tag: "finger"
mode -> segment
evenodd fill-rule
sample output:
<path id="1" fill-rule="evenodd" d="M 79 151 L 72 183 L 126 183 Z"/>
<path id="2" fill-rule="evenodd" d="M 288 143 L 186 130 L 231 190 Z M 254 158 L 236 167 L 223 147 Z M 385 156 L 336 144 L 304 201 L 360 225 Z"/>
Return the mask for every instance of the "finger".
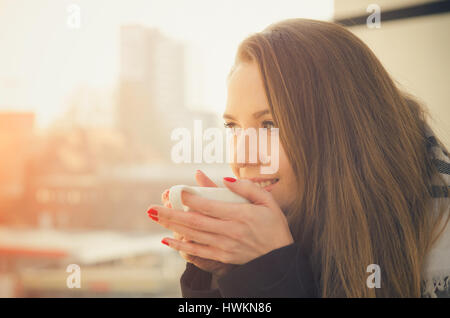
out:
<path id="1" fill-rule="evenodd" d="M 218 267 L 223 266 L 223 264 L 219 262 L 212 260 L 205 259 L 200 257 L 187 254 L 183 252 L 178 252 L 181 253 L 179 254 L 184 253 L 186 256 L 185 260 L 195 265 L 199 268 L 203 270 L 211 273 Z"/>
<path id="2" fill-rule="evenodd" d="M 201 213 L 194 211 L 190 211 L 188 212 L 169 208 L 161 206 L 153 205 L 148 211 L 149 217 L 156 222 L 165 227 L 167 226 L 167 223 L 175 223 L 183 225 L 196 230 L 224 235 L 230 233 L 234 233 L 233 225 L 228 221 L 210 217 Z"/>
<path id="3" fill-rule="evenodd" d="M 173 232 L 174 238 L 178 240 L 181 240 L 188 241 L 182 234 L 175 232 Z"/>
<path id="4" fill-rule="evenodd" d="M 272 195 L 267 191 L 255 184 L 249 180 L 244 179 L 224 178 L 224 182 L 225 186 L 235 193 L 247 199 L 254 204 L 261 205 L 267 205 L 272 203 Z"/>
<path id="5" fill-rule="evenodd" d="M 210 246 L 197 244 L 198 243 L 181 242 L 183 241 L 176 240 L 169 238 L 165 238 L 161 241 L 170 247 L 176 250 L 181 251 L 187 254 L 200 257 L 206 259 L 218 261 L 224 263 L 228 263 L 231 259 L 230 254 L 224 251 Z"/>
<path id="6" fill-rule="evenodd" d="M 169 200 L 169 189 L 167 189 L 162 193 L 161 200 L 163 202 L 165 202 Z"/>
<path id="7" fill-rule="evenodd" d="M 172 206 L 170 202 L 168 201 L 166 201 L 166 203 L 165 201 L 163 205 L 167 208 L 172 208 Z"/>
<path id="8" fill-rule="evenodd" d="M 229 250 L 234 247 L 233 242 L 227 237 L 215 234 L 196 230 L 179 224 L 173 223 L 169 223 L 165 224 L 161 224 L 165 227 L 182 235 L 185 238 L 179 241 L 194 242 L 200 244 L 212 246 L 222 250 Z"/>
<path id="9" fill-rule="evenodd" d="M 187 262 L 192 263 L 198 267 L 196 263 L 198 259 L 200 259 L 199 257 L 190 255 L 184 252 L 180 251 L 178 251 L 179 253 Z"/>
<path id="10" fill-rule="evenodd" d="M 245 212 L 246 205 L 245 203 L 227 202 L 217 200 L 213 200 L 209 199 L 190 193 L 186 191 L 182 191 L 182 200 L 183 204 L 189 207 L 192 211 L 196 211 L 208 216 L 225 220 L 240 219 Z"/>
<path id="11" fill-rule="evenodd" d="M 182 240 L 184 239 L 183 235 L 177 232 L 173 232 L 174 238 L 178 240 Z"/>
<path id="12" fill-rule="evenodd" d="M 186 239 L 180 234 L 176 232 L 173 232 L 174 238 L 177 240 L 186 241 Z M 180 256 L 186 260 L 187 262 L 189 258 L 189 255 L 183 252 L 179 251 Z"/>
<path id="13" fill-rule="evenodd" d="M 217 187 L 217 185 L 208 177 L 200 170 L 197 170 L 196 175 L 195 173 L 195 178 L 198 185 L 204 187 Z"/>

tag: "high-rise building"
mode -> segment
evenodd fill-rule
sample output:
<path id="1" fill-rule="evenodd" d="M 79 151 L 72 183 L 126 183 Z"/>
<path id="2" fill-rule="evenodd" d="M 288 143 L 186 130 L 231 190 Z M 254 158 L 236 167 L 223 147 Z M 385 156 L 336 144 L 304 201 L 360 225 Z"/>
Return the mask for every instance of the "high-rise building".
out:
<path id="1" fill-rule="evenodd" d="M 31 152 L 32 138 L 35 116 L 33 112 L 21 112 L 5 111 L 0 113 L 0 152 L 2 155 L 0 159 L 0 198 L 5 199 L 9 198 L 14 199 L 21 198 L 24 190 L 26 174 L 26 168 L 29 158 Z"/>
<path id="2" fill-rule="evenodd" d="M 185 122 L 188 112 L 185 106 L 185 68 L 184 45 L 164 36 L 156 29 L 152 29 L 137 25 L 128 26 L 122 26 L 120 34 L 120 63 L 119 102 L 117 114 L 117 124 L 128 140 L 130 147 L 130 151 L 136 150 L 147 155 L 147 159 L 151 161 L 164 161 L 170 158 L 170 149 L 171 145 L 170 134 L 173 128 L 178 127 Z"/>
<path id="3" fill-rule="evenodd" d="M 7 224 L 15 222 L 20 219 L 20 212 L 24 207 L 23 197 L 26 192 L 28 179 L 30 157 L 32 152 L 34 123 L 35 117 L 34 113 L 28 112 L 2 111 L 0 114 L 0 151 L 1 155 L 0 160 L 0 224 L 5 223 Z"/>

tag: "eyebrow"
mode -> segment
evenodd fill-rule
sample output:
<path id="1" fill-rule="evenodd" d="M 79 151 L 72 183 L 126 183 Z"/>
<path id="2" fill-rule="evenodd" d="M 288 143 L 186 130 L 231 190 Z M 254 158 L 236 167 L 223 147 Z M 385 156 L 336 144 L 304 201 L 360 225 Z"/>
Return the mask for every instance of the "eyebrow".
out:
<path id="1" fill-rule="evenodd" d="M 254 113 L 253 116 L 256 119 L 266 114 L 270 114 L 270 112 L 267 108 L 266 110 L 259 111 Z M 223 116 L 223 118 L 229 119 L 236 120 L 234 117 L 228 114 L 224 113 Z"/>

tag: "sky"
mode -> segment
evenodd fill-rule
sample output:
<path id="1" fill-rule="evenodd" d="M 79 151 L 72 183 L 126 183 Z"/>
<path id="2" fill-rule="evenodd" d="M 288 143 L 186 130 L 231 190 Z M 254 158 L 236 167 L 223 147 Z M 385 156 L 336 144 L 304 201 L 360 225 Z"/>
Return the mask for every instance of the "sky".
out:
<path id="1" fill-rule="evenodd" d="M 45 126 L 64 112 L 70 96 L 81 87 L 87 86 L 107 92 L 114 90 L 118 82 L 119 64 L 119 29 L 121 25 L 134 24 L 157 28 L 166 36 L 185 44 L 187 49 L 186 62 L 187 71 L 186 80 L 187 107 L 211 111 L 219 114 L 223 111 L 226 100 L 226 76 L 233 61 L 238 44 L 248 35 L 261 30 L 269 24 L 283 19 L 296 17 L 331 20 L 333 13 L 333 0 L 318 0 L 314 1 L 288 0 L 269 1 L 261 0 L 158 0 L 76 0 L 0 0 L 0 110 L 13 110 L 36 111 L 38 126 Z M 72 3 L 80 8 L 80 28 L 70 28 L 67 22 L 71 13 L 67 10 Z"/>

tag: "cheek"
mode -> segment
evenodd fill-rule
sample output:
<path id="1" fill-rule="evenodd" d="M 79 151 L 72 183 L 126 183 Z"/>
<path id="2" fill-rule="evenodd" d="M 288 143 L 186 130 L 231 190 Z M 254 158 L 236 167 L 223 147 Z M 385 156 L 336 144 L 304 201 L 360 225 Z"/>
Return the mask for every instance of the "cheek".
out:
<path id="1" fill-rule="evenodd" d="M 294 180 L 293 172 L 291 171 L 284 173 L 280 170 L 280 183 L 278 188 L 274 190 L 272 194 L 279 205 L 282 209 L 286 207 L 293 202 L 297 194 L 296 187 L 295 178 Z"/>
<path id="2" fill-rule="evenodd" d="M 279 165 L 279 169 L 278 173 L 280 178 L 280 183 L 277 189 L 274 188 L 273 195 L 275 199 L 282 209 L 292 203 L 295 198 L 297 194 L 297 186 L 295 177 L 293 169 L 292 169 L 283 149 L 281 148 Z"/>

